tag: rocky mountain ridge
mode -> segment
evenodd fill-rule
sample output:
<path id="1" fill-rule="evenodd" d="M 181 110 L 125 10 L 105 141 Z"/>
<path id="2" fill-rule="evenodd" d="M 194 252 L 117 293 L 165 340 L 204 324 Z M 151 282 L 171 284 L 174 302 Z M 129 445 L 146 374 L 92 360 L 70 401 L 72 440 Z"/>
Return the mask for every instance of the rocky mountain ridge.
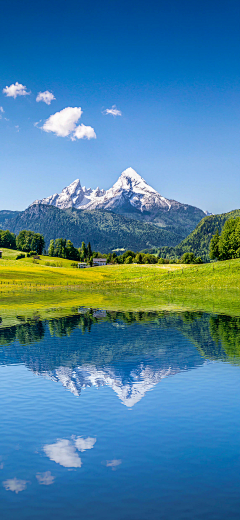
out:
<path id="1" fill-rule="evenodd" d="M 46 198 L 36 200 L 31 204 L 38 204 L 51 205 L 61 209 L 69 209 L 67 208 L 90 210 L 100 210 L 111 211 L 138 220 L 150 222 L 161 227 L 175 226 L 186 227 L 186 234 L 194 229 L 195 225 L 206 215 L 201 209 L 166 198 L 161 195 L 153 188 L 132 168 L 127 168 L 120 176 L 114 185 L 106 191 L 99 188 L 94 189 L 82 187 L 79 179 L 77 179 L 68 186 L 64 188 L 60 194 L 55 194 Z"/>

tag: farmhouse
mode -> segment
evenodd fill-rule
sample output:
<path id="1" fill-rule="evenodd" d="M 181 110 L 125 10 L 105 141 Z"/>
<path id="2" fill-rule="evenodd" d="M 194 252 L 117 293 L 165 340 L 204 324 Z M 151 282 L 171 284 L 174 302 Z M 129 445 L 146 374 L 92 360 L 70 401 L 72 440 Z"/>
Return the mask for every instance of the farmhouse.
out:
<path id="1" fill-rule="evenodd" d="M 106 265 L 107 261 L 106 258 L 93 258 L 93 266 L 102 266 Z"/>
<path id="2" fill-rule="evenodd" d="M 107 258 L 94 258 L 93 261 L 93 267 L 100 266 L 105 266 L 107 262 L 106 259 Z M 78 268 L 87 268 L 91 266 L 85 262 L 78 262 Z"/>
<path id="3" fill-rule="evenodd" d="M 78 264 L 78 268 L 84 268 L 88 267 L 87 263 L 85 262 L 79 262 Z"/>

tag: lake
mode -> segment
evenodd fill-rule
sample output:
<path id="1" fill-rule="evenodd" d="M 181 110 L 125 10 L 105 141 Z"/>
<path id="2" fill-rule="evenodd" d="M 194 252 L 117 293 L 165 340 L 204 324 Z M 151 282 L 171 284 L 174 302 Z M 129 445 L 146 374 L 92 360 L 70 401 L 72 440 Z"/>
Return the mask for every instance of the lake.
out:
<path id="1" fill-rule="evenodd" d="M 46 520 L 51 519 L 118 520 L 239 519 L 240 512 L 240 318 L 213 314 L 156 312 L 148 313 L 113 312 L 79 307 L 70 315 L 42 321 L 39 315 L 30 320 L 18 315 L 16 325 L 0 328 L 0 496 L 1 520 Z"/>

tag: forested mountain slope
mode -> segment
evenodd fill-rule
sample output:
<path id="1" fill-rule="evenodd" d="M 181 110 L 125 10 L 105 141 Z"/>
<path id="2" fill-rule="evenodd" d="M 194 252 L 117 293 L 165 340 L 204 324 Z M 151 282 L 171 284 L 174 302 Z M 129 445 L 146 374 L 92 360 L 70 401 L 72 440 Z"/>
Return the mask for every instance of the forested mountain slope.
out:
<path id="1" fill-rule="evenodd" d="M 45 238 L 46 246 L 48 247 L 50 240 L 63 237 L 71 240 L 75 247 L 79 247 L 82 241 L 87 243 L 90 241 L 93 249 L 105 253 L 118 248 L 131 249 L 135 251 L 146 248 L 176 245 L 182 239 L 181 235 L 173 231 L 160 228 L 149 223 L 142 222 L 119 215 L 109 211 L 97 210 L 90 211 L 84 210 L 78 210 L 71 208 L 62 210 L 51 205 L 34 204 L 14 218 L 8 221 L 8 229 L 17 234 L 23 229 L 29 230 L 43 234 Z"/>
<path id="2" fill-rule="evenodd" d="M 168 247 L 160 248 L 159 252 L 160 256 L 167 257 L 180 257 L 183 253 L 188 252 L 193 252 L 197 256 L 201 256 L 204 261 L 209 260 L 209 249 L 211 238 L 218 228 L 220 234 L 226 221 L 230 218 L 235 218 L 240 216 L 240 209 L 229 212 L 216 215 L 211 215 L 206 217 L 202 219 L 193 231 L 183 240 L 177 246 L 173 247 Z"/>

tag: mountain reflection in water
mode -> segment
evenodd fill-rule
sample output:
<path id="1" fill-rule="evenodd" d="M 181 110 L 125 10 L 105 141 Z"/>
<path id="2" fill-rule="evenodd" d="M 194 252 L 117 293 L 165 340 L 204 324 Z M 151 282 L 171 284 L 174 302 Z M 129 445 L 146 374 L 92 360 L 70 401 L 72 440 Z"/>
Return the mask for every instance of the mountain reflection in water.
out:
<path id="1" fill-rule="evenodd" d="M 108 312 L 96 309 L 80 309 L 77 313 L 57 319 L 41 321 L 39 317 L 25 322 L 23 316 L 19 317 L 19 325 L 0 329 L 0 364 L 23 364 L 37 375 L 59 382 L 76 396 L 80 396 L 82 390 L 92 387 L 110 386 L 125 406 L 131 407 L 141 400 L 143 396 L 164 378 L 186 370 L 195 368 L 211 360 L 219 360 L 238 364 L 240 359 L 240 319 L 235 317 L 210 315 L 202 313 L 138 313 Z"/>
<path id="2" fill-rule="evenodd" d="M 4 328 L 3 323 L 9 323 L 4 314 L 0 327 L 0 520 L 46 520 L 50 519 L 93 520 L 213 520 L 239 519 L 240 501 L 240 376 L 240 318 L 199 313 L 118 313 L 95 309 L 72 308 L 71 314 L 57 319 L 52 314 L 60 311 L 52 308 L 46 321 L 36 311 L 33 319 L 27 319 L 23 311 L 15 321 L 15 326 Z"/>

